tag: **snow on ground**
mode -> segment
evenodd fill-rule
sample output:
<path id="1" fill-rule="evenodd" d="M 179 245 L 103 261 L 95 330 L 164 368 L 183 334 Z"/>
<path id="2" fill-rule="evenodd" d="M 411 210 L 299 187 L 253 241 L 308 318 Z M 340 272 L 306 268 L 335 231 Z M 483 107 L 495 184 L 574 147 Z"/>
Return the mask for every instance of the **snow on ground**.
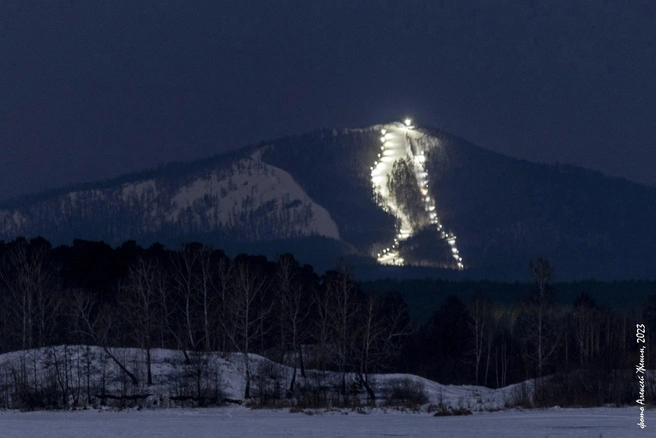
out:
<path id="1" fill-rule="evenodd" d="M 0 393 L 13 386 L 13 374 L 23 366 L 29 371 L 25 376 L 26 381 L 33 386 L 36 375 L 40 387 L 53 378 L 66 379 L 73 386 L 87 386 L 86 375 L 90 373 L 89 386 L 96 388 L 105 388 L 111 394 L 152 394 L 148 403 L 157 403 L 163 406 L 171 406 L 168 401 L 170 397 L 188 394 L 193 381 L 182 377 L 194 372 L 194 365 L 186 365 L 182 351 L 162 349 L 151 349 L 153 385 L 146 386 L 145 350 L 131 348 L 113 348 L 111 353 L 124 363 L 139 380 L 138 386 L 128 385 L 121 370 L 99 346 L 59 346 L 32 350 L 12 352 L 0 355 Z M 531 393 L 531 382 L 512 385 L 498 389 L 469 385 L 444 385 L 418 376 L 407 374 L 368 374 L 368 381 L 378 400 L 383 403 L 393 387 L 405 384 L 416 384 L 422 387 L 428 400 L 425 406 L 436 405 L 446 409 L 467 409 L 473 412 L 499 410 L 518 405 L 522 393 Z M 209 353 L 201 358 L 191 354 L 192 363 L 199 359 L 204 360 L 207 377 L 203 382 L 208 388 L 218 387 L 223 398 L 234 400 L 243 400 L 245 388 L 245 370 L 244 355 L 237 353 Z M 258 355 L 250 354 L 250 368 L 253 375 L 252 388 L 256 395 L 259 387 L 269 388 L 273 385 L 272 374 L 283 388 L 288 388 L 294 371 L 291 367 L 278 364 Z M 341 374 L 334 372 L 325 372 L 307 369 L 305 378 L 297 376 L 297 386 L 308 387 L 318 384 L 330 390 L 340 387 Z M 367 391 L 362 387 L 357 394 L 362 404 L 367 402 Z M 357 379 L 355 375 L 347 374 L 347 381 L 350 387 Z M 215 384 L 212 375 L 220 376 Z M 55 361 L 59 361 L 59 368 L 55 367 Z M 268 377 L 260 379 L 264 375 Z"/>
<path id="2" fill-rule="evenodd" d="M 176 222 L 182 211 L 207 196 L 218 197 L 219 203 L 208 208 L 208 215 L 222 225 L 226 225 L 234 214 L 254 210 L 274 200 L 280 208 L 287 208 L 300 212 L 306 206 L 311 206 L 312 216 L 311 222 L 303 228 L 296 230 L 301 235 L 315 234 L 339 239 L 338 227 L 326 209 L 313 201 L 305 191 L 297 184 L 289 173 L 282 169 L 263 162 L 259 150 L 249 158 L 236 162 L 228 172 L 214 171 L 204 178 L 197 179 L 179 189 L 172 199 L 173 210 L 169 212 L 169 221 Z M 251 203 L 244 206 L 244 199 L 250 199 Z"/>
<path id="3" fill-rule="evenodd" d="M 251 214 L 266 215 L 261 221 L 279 224 L 271 238 L 283 238 L 318 235 L 340 240 L 338 226 L 327 210 L 313 200 L 287 171 L 263 162 L 259 150 L 248 158 L 238 160 L 229 167 L 212 170 L 174 187 L 169 187 L 170 183 L 177 184 L 176 179 L 164 182 L 154 179 L 150 179 L 124 184 L 120 187 L 119 197 L 115 198 L 117 188 L 83 190 L 62 195 L 58 198 L 61 217 L 65 218 L 74 215 L 87 214 L 97 205 L 117 203 L 114 208 L 126 208 L 140 216 L 141 231 L 155 231 L 165 224 L 177 224 L 191 220 L 199 231 L 210 231 L 219 227 L 252 225 L 249 218 Z M 0 210 L 0 227 L 6 235 L 20 235 L 25 227 L 30 228 L 30 215 L 16 210 Z M 260 236 L 251 234 L 250 239 L 258 240 Z"/>
<path id="4" fill-rule="evenodd" d="M 404 265 L 405 261 L 400 255 L 398 249 L 399 243 L 409 238 L 417 231 L 407 216 L 397 204 L 389 192 L 387 185 L 393 169 L 394 163 L 402 159 L 409 159 L 409 164 L 413 167 L 419 190 L 422 195 L 425 211 L 430 219 L 430 223 L 436 227 L 441 236 L 450 245 L 455 266 L 459 269 L 464 269 L 463 260 L 456 246 L 456 236 L 452 233 L 445 230 L 439 219 L 434 198 L 429 194 L 428 173 L 425 167 L 426 153 L 431 149 L 439 146 L 439 141 L 416 130 L 409 118 L 403 123 L 393 123 L 380 127 L 381 141 L 380 151 L 371 168 L 371 180 L 374 192 L 378 195 L 381 208 L 395 216 L 399 222 L 396 237 L 390 245 L 377 254 L 377 260 L 380 264 L 391 265 Z"/>
<path id="5" fill-rule="evenodd" d="M 86 376 L 90 372 L 89 385 L 96 388 L 102 387 L 112 394 L 152 394 L 151 401 L 158 400 L 166 407 L 168 397 L 181 395 L 180 388 L 190 384 L 180 377 L 194 370 L 193 366 L 185 365 L 185 357 L 181 351 L 161 349 L 151 349 L 153 386 L 146 386 L 145 351 L 133 348 L 116 348 L 111 350 L 113 355 L 123 362 L 139 380 L 139 386 L 125 386 L 125 379 L 122 372 L 99 346 L 59 346 L 32 350 L 12 352 L 0 355 L 0 391 L 11 388 L 13 383 L 13 373 L 22 366 L 31 371 L 25 375 L 28 383 L 33 384 L 35 375 L 39 382 L 37 386 L 41 386 L 54 377 L 71 381 L 70 385 L 87 385 Z M 407 374 L 369 374 L 369 383 L 379 400 L 384 400 L 392 387 L 407 382 L 419 384 L 424 390 L 429 404 L 438 405 L 448 409 L 464 408 L 474 412 L 505 409 L 508 405 L 515 405 L 522 388 L 520 384 L 498 389 L 475 386 L 444 385 L 421 377 Z M 244 355 L 236 353 L 210 353 L 203 357 L 208 374 L 221 376 L 215 386 L 211 380 L 206 380 L 205 384 L 211 387 L 218 386 L 224 398 L 242 401 L 245 388 L 245 372 Z M 276 375 L 278 382 L 284 388 L 289 387 L 294 369 L 276 363 L 258 355 L 250 354 L 250 365 L 253 375 L 253 390 L 257 391 L 260 385 L 272 385 L 272 381 L 260 381 L 259 375 Z M 339 373 L 307 370 L 307 378 L 297 377 L 297 384 L 302 387 L 319 383 L 328 388 L 338 388 L 342 377 Z M 362 388 L 357 396 L 366 403 L 367 393 Z M 356 380 L 355 375 L 347 375 L 348 384 Z M 55 367 L 55 361 L 59 361 L 59 368 Z M 191 354 L 192 361 L 198 359 Z"/>
<path id="6" fill-rule="evenodd" d="M 371 385 L 381 401 L 390 387 L 401 381 L 421 383 L 429 400 L 417 413 L 404 408 L 393 409 L 380 404 L 378 408 L 321 410 L 307 409 L 299 413 L 290 413 L 288 409 L 272 410 L 254 410 L 234 404 L 210 409 L 161 408 L 175 404 L 161 403 L 158 408 L 126 409 L 119 411 L 106 407 L 72 411 L 40 411 L 34 412 L 0 411 L 0 436 L 5 438 L 46 436 L 75 438 L 114 437 L 319 437 L 488 437 L 567 437 L 616 438 L 652 436 L 638 427 L 640 409 L 636 406 L 621 408 L 502 410 L 524 390 L 530 392 L 530 383 L 520 384 L 496 390 L 483 387 L 444 385 L 416 376 L 404 374 L 369 375 Z M 30 371 L 46 378 L 53 372 L 53 358 L 69 363 L 68 371 L 71 382 L 75 382 L 79 371 L 85 374 L 87 357 L 92 360 L 91 384 L 96 385 L 101 377 L 106 381 L 108 392 L 118 393 L 122 386 L 120 372 L 99 347 L 73 346 L 0 354 L 0 385 L 12 385 L 11 374 L 23 363 Z M 152 351 L 154 386 L 131 388 L 136 393 L 151 393 L 163 400 L 182 384 L 174 378 L 184 367 L 184 357 L 180 351 L 156 349 Z M 213 353 L 206 358 L 217 367 L 222 394 L 228 399 L 243 399 L 244 383 L 244 357 L 239 354 L 225 354 Z M 249 355 L 253 372 L 253 390 L 259 386 L 259 374 L 276 372 L 286 387 L 291 376 L 291 369 L 256 355 Z M 143 382 L 143 351 L 136 349 L 112 349 L 113 354 L 126 362 Z M 428 412 L 430 404 L 472 410 L 474 415 L 437 417 Z M 320 375 L 325 384 L 338 385 L 340 374 L 308 370 L 308 381 L 315 381 Z M 656 426 L 656 409 L 645 411 L 646 431 Z M 305 380 L 298 375 L 297 383 L 302 386 Z M 364 402 L 366 394 L 363 389 L 359 395 Z"/>
<path id="7" fill-rule="evenodd" d="M 510 411 L 476 414 L 464 417 L 435 417 L 431 415 L 393 412 L 364 415 L 353 412 L 316 415 L 278 411 L 251 410 L 241 407 L 223 407 L 225 408 L 122 411 L 29 412 L 0 412 L 0 433 L 4 438 L 43 437 L 91 438 L 102 437 L 223 437 L 263 437 L 327 437 L 452 437 L 490 438 L 494 437 L 577 438 L 629 438 L 653 436 L 649 426 L 656 424 L 656 410 L 647 411 L 647 429 L 642 430 L 637 426 L 638 408 L 553 409 L 529 411 Z"/>

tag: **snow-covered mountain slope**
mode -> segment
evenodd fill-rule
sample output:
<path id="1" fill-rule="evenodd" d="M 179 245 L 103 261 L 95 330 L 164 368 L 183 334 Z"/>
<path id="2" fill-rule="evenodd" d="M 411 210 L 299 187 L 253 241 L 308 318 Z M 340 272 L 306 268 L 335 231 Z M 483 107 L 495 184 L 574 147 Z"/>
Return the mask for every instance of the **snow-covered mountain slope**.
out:
<path id="1" fill-rule="evenodd" d="M 395 276 L 399 269 L 379 265 L 383 264 L 440 268 L 439 274 L 451 278 L 485 278 L 499 280 L 526 280 L 528 260 L 543 257 L 556 266 L 559 280 L 653 278 L 652 262 L 656 255 L 656 189 L 570 166 L 552 166 L 526 162 L 488 151 L 442 131 L 397 122 L 356 129 L 324 130 L 275 140 L 192 163 L 180 163 L 111 180 L 40 194 L 0 203 L 0 240 L 42 236 L 56 245 L 72 243 L 73 239 L 102 240 L 116 246 L 131 238 L 145 246 L 157 241 L 173 248 L 182 242 L 197 241 L 223 249 L 232 256 L 244 251 L 272 256 L 285 252 L 297 253 L 300 262 L 312 264 L 320 271 L 334 267 L 339 257 L 346 254 L 364 276 Z"/>
<path id="2" fill-rule="evenodd" d="M 405 265 L 405 260 L 401 253 L 400 246 L 421 228 L 434 227 L 440 238 L 448 243 L 453 260 L 444 267 L 464 269 L 463 259 L 456 246 L 456 236 L 451 232 L 446 231 L 439 218 L 434 199 L 430 194 L 428 173 L 425 168 L 426 153 L 441 146 L 438 139 L 415 130 L 410 119 L 406 119 L 403 123 L 388 124 L 380 129 L 381 150 L 370 168 L 373 191 L 378 204 L 397 218 L 396 235 L 393 243 L 377 252 L 376 258 L 379 263 L 393 265 Z"/>
<path id="3" fill-rule="evenodd" d="M 168 227 L 201 233 L 219 230 L 239 236 L 244 241 L 282 239 L 313 235 L 339 239 L 338 227 L 326 209 L 314 202 L 287 171 L 262 162 L 260 152 L 256 151 L 250 157 L 237 160 L 228 167 L 211 169 L 178 181 L 173 181 L 154 178 L 122 184 L 117 187 L 73 191 L 27 209 L 0 210 L 0 227 L 5 235 L 32 234 L 43 227 L 65 229 L 73 222 L 95 222 L 99 228 L 105 227 L 105 235 L 114 236 L 120 240 L 157 232 Z M 122 221 L 127 222 L 121 236 Z M 49 217 L 47 223 L 41 222 L 45 215 Z"/>

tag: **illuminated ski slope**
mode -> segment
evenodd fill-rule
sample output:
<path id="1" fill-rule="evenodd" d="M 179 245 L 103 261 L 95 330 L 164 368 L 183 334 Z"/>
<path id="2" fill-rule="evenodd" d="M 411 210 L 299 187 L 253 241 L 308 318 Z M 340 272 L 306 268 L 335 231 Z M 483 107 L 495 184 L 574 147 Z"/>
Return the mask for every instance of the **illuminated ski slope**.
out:
<path id="1" fill-rule="evenodd" d="M 408 158 L 414 170 L 419 190 L 422 196 L 424 209 L 429 218 L 432 225 L 436 226 L 442 238 L 447 240 L 450 247 L 454 261 L 454 266 L 460 269 L 464 268 L 463 262 L 456 245 L 456 236 L 446 231 L 440 221 L 437 213 L 434 198 L 429 194 L 428 181 L 428 174 L 425 168 L 425 147 L 433 142 L 418 141 L 423 135 L 415 130 L 410 119 L 406 119 L 403 123 L 395 123 L 384 126 L 380 132 L 380 151 L 377 159 L 370 168 L 372 185 L 379 204 L 384 210 L 392 214 L 397 218 L 398 224 L 394 242 L 377 254 L 377 259 L 380 264 L 391 265 L 404 265 L 406 261 L 398 254 L 399 243 L 407 239 L 417 231 L 407 216 L 399 207 L 390 195 L 387 185 L 394 164 L 398 159 Z"/>

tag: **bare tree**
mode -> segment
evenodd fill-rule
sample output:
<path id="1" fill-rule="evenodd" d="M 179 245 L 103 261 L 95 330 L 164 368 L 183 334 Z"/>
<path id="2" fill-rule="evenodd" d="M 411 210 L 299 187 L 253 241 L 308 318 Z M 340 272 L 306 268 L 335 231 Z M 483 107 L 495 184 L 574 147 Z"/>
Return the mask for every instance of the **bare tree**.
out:
<path id="1" fill-rule="evenodd" d="M 218 322 L 217 326 L 218 334 L 218 349 L 223 352 L 228 350 L 229 339 L 235 338 L 227 335 L 228 329 L 223 322 L 229 316 L 228 311 L 229 298 L 233 284 L 233 264 L 227 256 L 222 255 L 218 261 L 216 268 L 216 274 L 214 277 L 214 289 L 216 292 L 218 303 L 217 307 L 218 311 Z"/>
<path id="2" fill-rule="evenodd" d="M 325 281 L 322 286 L 313 290 L 312 297 L 312 309 L 315 313 L 314 323 L 311 328 L 312 336 L 318 344 L 318 351 L 316 357 L 320 369 L 325 371 L 327 363 L 328 351 L 331 338 L 331 317 L 335 290 L 326 286 Z"/>
<path id="3" fill-rule="evenodd" d="M 586 293 L 580 293 L 574 301 L 572 312 L 572 321 L 574 328 L 574 332 L 579 352 L 580 365 L 584 365 L 592 359 L 595 348 L 595 341 L 598 337 L 598 332 L 596 329 L 597 316 L 595 300 Z"/>
<path id="4" fill-rule="evenodd" d="M 99 305 L 90 293 L 80 289 L 73 291 L 73 295 L 70 303 L 72 311 L 78 319 L 76 325 L 83 334 L 90 337 L 96 344 L 101 346 L 109 358 L 128 376 L 135 387 L 138 386 L 139 382 L 135 375 L 113 354 L 109 346 L 109 338 L 110 332 L 117 324 L 117 318 L 113 307 L 109 305 Z"/>
<path id="5" fill-rule="evenodd" d="M 490 327 L 492 323 L 491 318 L 491 309 L 489 300 L 485 297 L 480 295 L 476 295 L 471 302 L 469 307 L 470 319 L 468 324 L 473 336 L 474 344 L 473 352 L 475 367 L 475 384 L 480 385 L 480 367 L 486 345 L 488 347 L 488 359 L 489 357 L 489 349 L 488 340 L 491 338 Z"/>
<path id="6" fill-rule="evenodd" d="M 158 339 L 160 348 L 165 348 L 166 344 L 166 338 L 172 332 L 171 321 L 174 307 L 171 303 L 170 282 L 170 276 L 167 270 L 162 268 L 158 263 L 158 273 L 155 278 L 155 283 L 158 317 L 158 322 L 157 326 L 158 330 Z"/>
<path id="7" fill-rule="evenodd" d="M 490 307 L 488 317 L 488 326 L 487 335 L 485 339 L 486 347 L 486 360 L 484 377 L 483 382 L 483 386 L 488 386 L 488 380 L 490 368 L 492 353 L 495 341 L 497 337 L 497 333 L 501 318 L 503 314 L 502 309 L 494 308 Z"/>
<path id="8" fill-rule="evenodd" d="M 216 320 L 215 316 L 216 308 L 216 295 L 214 294 L 211 253 L 210 249 L 204 248 L 199 252 L 199 268 L 197 280 L 202 316 L 203 341 L 205 352 L 211 351 L 211 342 Z"/>
<path id="9" fill-rule="evenodd" d="M 300 343 L 305 336 L 304 323 L 309 314 L 309 306 L 302 282 L 297 279 L 295 270 L 299 267 L 295 264 L 292 256 L 286 255 L 278 258 L 276 278 L 276 307 L 280 330 L 281 351 L 283 363 L 286 351 L 291 350 L 296 359 L 293 363 L 293 373 L 288 392 L 294 392 L 297 370 L 298 365 L 301 369 L 301 376 L 305 376 Z"/>
<path id="10" fill-rule="evenodd" d="M 57 282 L 57 274 L 48 259 L 50 248 L 46 243 L 33 241 L 29 244 L 24 240 L 19 240 L 9 252 L 4 256 L 0 270 L 0 278 L 9 292 L 9 306 L 20 334 L 22 349 L 30 349 L 36 346 L 45 346 L 51 334 L 61 299 Z"/>
<path id="11" fill-rule="evenodd" d="M 508 379 L 510 364 L 511 359 L 513 355 L 513 342 L 517 336 L 516 332 L 521 309 L 517 308 L 512 309 L 496 308 L 494 312 L 495 329 L 496 335 L 494 339 L 495 372 L 496 386 L 498 388 L 506 386 Z"/>
<path id="12" fill-rule="evenodd" d="M 359 313 L 360 323 L 357 332 L 360 360 L 359 377 L 371 400 L 375 400 L 375 394 L 369 383 L 369 372 L 378 372 L 385 368 L 390 361 L 400 353 L 403 339 L 415 332 L 416 328 L 412 323 L 407 308 L 400 295 L 394 294 L 388 294 L 384 297 L 375 293 L 370 293 L 365 297 Z"/>
<path id="13" fill-rule="evenodd" d="M 357 317 L 360 310 L 360 304 L 358 300 L 358 290 L 353 281 L 348 266 L 342 265 L 339 270 L 328 273 L 325 287 L 332 291 L 327 295 L 333 298 L 333 303 L 330 307 L 329 318 L 332 336 L 331 343 L 335 350 L 334 361 L 342 375 L 342 386 L 341 391 L 343 395 L 347 395 L 346 386 L 346 373 L 355 356 L 355 345 L 357 341 L 356 326 Z"/>
<path id="14" fill-rule="evenodd" d="M 174 279 L 180 299 L 176 300 L 179 304 L 178 312 L 182 315 L 182 329 L 186 342 L 183 343 L 194 351 L 198 346 L 197 331 L 196 316 L 198 304 L 198 271 L 200 263 L 200 250 L 197 244 L 187 244 L 182 246 L 181 250 L 177 253 L 173 255 L 172 262 L 174 269 Z M 184 348 L 184 353 L 188 362 L 187 348 Z"/>
<path id="15" fill-rule="evenodd" d="M 157 263 L 139 259 L 134 266 L 129 267 L 128 280 L 124 289 L 123 306 L 126 310 L 123 315 L 127 320 L 128 324 L 132 326 L 135 339 L 146 352 L 147 380 L 148 386 L 153 384 L 152 378 L 151 353 L 157 328 L 160 323 L 160 312 L 158 308 L 159 301 L 158 292 L 159 280 L 161 269 Z"/>
<path id="16" fill-rule="evenodd" d="M 531 261 L 529 265 L 533 281 L 533 290 L 524 305 L 523 312 L 524 331 L 527 358 L 536 363 L 538 381 L 539 385 L 536 392 L 536 398 L 541 399 L 541 390 L 545 364 L 554 353 L 559 345 L 562 331 L 556 325 L 557 321 L 553 299 L 553 293 L 549 284 L 554 272 L 553 268 L 548 261 L 538 258 L 535 262 Z"/>
<path id="17" fill-rule="evenodd" d="M 178 253 L 173 255 L 172 259 L 173 271 L 172 277 L 177 293 L 175 300 L 176 305 L 173 313 L 177 315 L 176 324 L 172 326 L 171 334 L 177 340 L 178 346 L 185 358 L 185 362 L 194 377 L 195 396 L 199 404 L 203 405 L 205 401 L 205 381 L 212 362 L 209 353 L 212 348 L 213 333 L 217 330 L 217 321 L 220 311 L 218 307 L 212 255 L 211 250 L 197 243 L 183 245 Z"/>
<path id="18" fill-rule="evenodd" d="M 258 305 L 260 297 L 264 292 L 267 279 L 263 274 L 246 259 L 235 260 L 233 276 L 233 283 L 228 298 L 227 317 L 221 320 L 227 335 L 231 337 L 234 347 L 242 354 L 245 368 L 245 398 L 250 398 L 251 375 L 250 370 L 250 360 L 249 355 L 252 339 L 257 336 L 257 331 L 260 327 L 261 320 L 267 316 L 271 309 L 270 305 L 263 308 Z M 234 330 L 229 328 L 234 326 Z"/>
<path id="19" fill-rule="evenodd" d="M 382 317 L 381 300 L 380 296 L 376 294 L 369 294 L 366 298 L 363 304 L 363 309 L 361 313 L 361 321 L 358 333 L 360 340 L 360 366 L 359 373 L 360 379 L 367 391 L 368 395 L 371 400 L 375 400 L 375 394 L 369 384 L 369 370 L 374 358 L 376 350 L 385 333 L 385 322 Z"/>

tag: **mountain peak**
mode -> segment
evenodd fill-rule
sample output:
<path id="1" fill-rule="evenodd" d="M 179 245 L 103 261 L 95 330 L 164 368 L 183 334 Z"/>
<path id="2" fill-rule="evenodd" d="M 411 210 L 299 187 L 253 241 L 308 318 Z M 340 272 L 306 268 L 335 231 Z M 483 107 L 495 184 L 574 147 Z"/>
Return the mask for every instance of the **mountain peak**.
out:
<path id="1" fill-rule="evenodd" d="M 382 124 L 364 128 L 323 130 L 271 141 L 206 160 L 172 165 L 113 180 L 16 200 L 0 209 L 0 237 L 8 241 L 19 235 L 30 237 L 40 235 L 56 243 L 69 243 L 74 239 L 102 240 L 117 245 L 130 238 L 148 244 L 157 241 L 171 246 L 194 239 L 233 252 L 296 253 L 302 261 L 316 264 L 318 268 L 329 268 L 345 253 L 359 266 L 393 265 L 418 266 L 448 269 L 470 276 L 503 279 L 525 279 L 529 259 L 541 256 L 551 260 L 560 279 L 585 278 L 615 279 L 652 277 L 650 260 L 656 257 L 656 233 L 648 224 L 656 222 L 656 190 L 571 166 L 551 166 L 526 162 L 483 149 L 440 130 L 417 127 L 410 121 Z"/>

